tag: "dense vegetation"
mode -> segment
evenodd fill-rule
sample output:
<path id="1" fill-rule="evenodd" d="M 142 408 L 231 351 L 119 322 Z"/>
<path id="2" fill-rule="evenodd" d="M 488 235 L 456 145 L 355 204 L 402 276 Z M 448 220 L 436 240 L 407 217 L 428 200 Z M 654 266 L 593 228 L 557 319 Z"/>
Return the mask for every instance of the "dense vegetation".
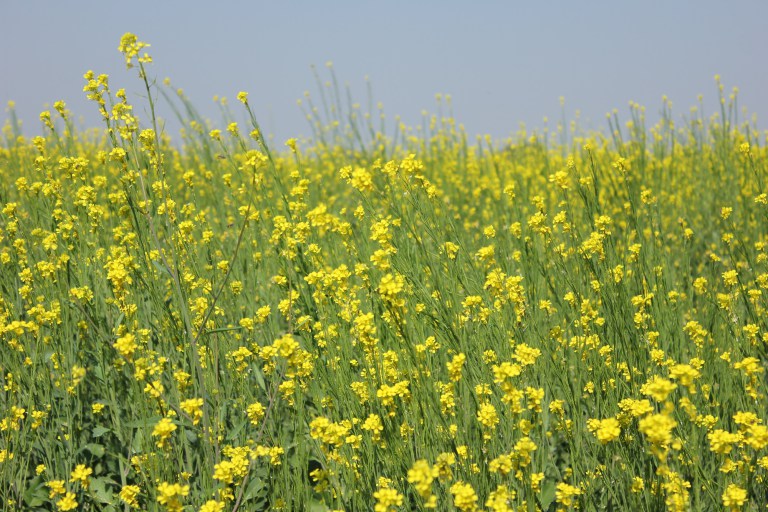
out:
<path id="1" fill-rule="evenodd" d="M 736 121 L 735 97 L 720 90 L 722 111 L 707 120 L 696 110 L 678 127 L 666 101 L 658 125 L 646 127 L 643 108 L 633 106 L 628 124 L 610 117 L 608 134 L 585 134 L 566 126 L 555 132 L 519 133 L 502 146 L 486 139 L 471 140 L 448 114 L 430 118 L 421 131 L 398 126 L 387 136 L 378 114 L 343 101 L 336 86 L 321 89 L 320 103 L 303 100 L 315 136 L 274 148 L 264 139 L 244 92 L 238 95 L 241 110 L 219 131 L 200 118 L 182 94 L 153 84 L 143 43 L 127 33 L 119 47 L 147 90 L 141 123 L 124 90 L 113 88 L 106 76 L 87 72 L 85 92 L 103 115 L 106 129 L 78 132 L 64 103 L 41 115 L 45 136 L 24 138 L 11 111 L 0 149 L 0 498 L 7 510 L 377 510 L 756 510 L 768 501 L 768 409 L 765 368 L 768 351 L 768 200 L 765 147 L 752 125 Z M 158 128 L 154 106 L 164 94 L 185 124 L 179 145 Z"/>

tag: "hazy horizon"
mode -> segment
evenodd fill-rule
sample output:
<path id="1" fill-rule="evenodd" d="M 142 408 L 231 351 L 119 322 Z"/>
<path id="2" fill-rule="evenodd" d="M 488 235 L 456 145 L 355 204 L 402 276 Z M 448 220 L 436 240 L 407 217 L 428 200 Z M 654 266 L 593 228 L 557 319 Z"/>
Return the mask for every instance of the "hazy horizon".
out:
<path id="1" fill-rule="evenodd" d="M 307 91 L 318 98 L 312 64 L 326 81 L 325 63 L 332 60 L 341 88 L 348 84 L 357 102 L 366 104 L 366 75 L 372 84 L 374 104 L 381 101 L 391 126 L 395 115 L 411 126 L 420 125 L 422 112 L 437 113 L 435 94 L 450 94 L 456 120 L 470 133 L 503 138 L 517 131 L 521 123 L 540 129 L 546 116 L 553 130 L 564 114 L 569 123 L 579 110 L 582 128 L 604 129 L 606 113 L 618 108 L 621 121 L 627 121 L 630 100 L 645 106 L 651 123 L 657 118 L 665 94 L 672 102 L 675 121 L 683 120 L 702 93 L 705 117 L 719 110 L 714 74 L 721 75 L 726 94 L 739 87 L 739 105 L 758 118 L 758 128 L 766 129 L 768 71 L 751 57 L 768 45 L 768 2 L 732 1 L 725 10 L 720 2 L 569 3 L 529 4 L 480 2 L 469 8 L 458 2 L 386 3 L 338 2 L 322 5 L 308 2 L 264 3 L 233 2 L 213 8 L 198 2 L 152 4 L 141 0 L 115 18 L 103 4 L 91 1 L 67 4 L 35 2 L 4 2 L 0 8 L 5 27 L 0 36 L 4 77 L 0 82 L 0 102 L 14 101 L 26 135 L 40 133 L 39 113 L 60 99 L 88 127 L 102 127 L 96 107 L 85 99 L 83 72 L 108 73 L 113 90 L 124 86 L 142 121 L 146 121 L 142 88 L 134 70 L 127 71 L 117 48 L 121 34 L 130 31 L 152 45 L 149 50 L 155 61 L 148 73 L 160 82 L 166 77 L 182 90 L 203 116 L 220 125 L 220 117 L 213 96 L 226 96 L 238 117 L 237 91 L 248 91 L 251 103 L 265 131 L 279 141 L 311 132 L 296 102 Z M 178 125 L 162 107 L 170 135 L 176 138 Z"/>

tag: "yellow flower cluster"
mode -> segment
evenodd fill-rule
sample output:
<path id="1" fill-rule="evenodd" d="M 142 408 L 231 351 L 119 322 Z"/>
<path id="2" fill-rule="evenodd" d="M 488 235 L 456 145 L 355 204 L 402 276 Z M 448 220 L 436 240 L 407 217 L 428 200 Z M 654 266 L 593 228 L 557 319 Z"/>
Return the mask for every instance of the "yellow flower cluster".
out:
<path id="1" fill-rule="evenodd" d="M 84 92 L 103 118 L 103 131 L 80 131 L 63 101 L 40 115 L 41 135 L 25 137 L 11 109 L 0 144 L 0 492 L 10 510 L 87 510 L 115 509 L 217 512 L 225 510 L 422 510 L 752 510 L 764 505 L 768 473 L 768 384 L 764 376 L 768 359 L 768 153 L 763 135 L 736 115 L 736 95 L 726 96 L 718 80 L 722 111 L 709 119 L 694 114 L 684 126 L 676 122 L 666 99 L 659 123 L 647 125 L 643 108 L 632 103 L 626 126 L 612 116 L 606 134 L 561 126 L 554 133 L 521 129 L 502 141 L 471 137 L 451 116 L 426 116 L 419 130 L 396 122 L 394 134 L 379 129 L 382 112 L 339 102 L 333 74 L 319 104 L 310 94 L 301 101 L 314 135 L 273 145 L 245 91 L 236 94 L 243 121 L 231 120 L 226 98 L 215 98 L 228 117 L 221 127 L 199 118 L 183 91 L 150 78 L 148 45 L 129 32 L 118 44 L 126 65 L 138 73 L 143 92 L 135 97 L 104 74 L 85 72 Z M 165 132 L 154 107 L 160 95 L 172 102 L 184 126 L 178 138 Z"/>

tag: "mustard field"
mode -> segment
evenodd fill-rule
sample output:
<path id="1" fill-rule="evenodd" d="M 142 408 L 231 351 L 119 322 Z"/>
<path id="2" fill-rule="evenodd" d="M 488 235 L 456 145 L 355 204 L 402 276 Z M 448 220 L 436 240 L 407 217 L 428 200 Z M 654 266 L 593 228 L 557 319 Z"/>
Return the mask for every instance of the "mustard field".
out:
<path id="1" fill-rule="evenodd" d="M 182 92 L 156 82 L 146 44 L 126 33 L 119 48 L 136 77 L 128 94 L 105 75 L 86 72 L 83 89 L 105 124 L 84 131 L 62 101 L 40 115 L 43 136 L 25 137 L 11 105 L 0 144 L 0 502 L 4 510 L 163 511 L 597 511 L 764 510 L 768 500 L 768 207 L 766 135 L 740 113 L 735 96 L 717 82 L 720 110 L 712 117 L 695 108 L 679 117 L 665 99 L 657 124 L 646 125 L 644 108 L 633 104 L 627 120 L 611 114 L 602 132 L 587 133 L 572 125 L 534 132 L 521 129 L 506 142 L 469 136 L 451 115 L 449 98 L 419 129 L 390 123 L 379 110 L 353 104 L 334 82 L 301 101 L 314 136 L 277 142 L 266 138 L 244 91 L 230 105 L 219 99 L 225 120 L 219 127 L 200 117 Z M 169 103 L 184 128 L 171 138 L 154 111 Z"/>

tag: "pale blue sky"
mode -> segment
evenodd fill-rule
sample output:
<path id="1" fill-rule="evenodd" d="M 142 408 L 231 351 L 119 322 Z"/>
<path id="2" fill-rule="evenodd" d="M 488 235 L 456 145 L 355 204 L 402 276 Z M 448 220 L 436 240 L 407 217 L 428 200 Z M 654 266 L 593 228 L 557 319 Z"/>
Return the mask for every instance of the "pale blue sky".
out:
<path id="1" fill-rule="evenodd" d="M 756 114 L 762 129 L 768 118 L 768 67 L 764 56 L 768 43 L 768 1 L 532 1 L 525 2 L 383 1 L 148 2 L 0 0 L 0 103 L 15 100 L 27 134 L 39 132 L 38 114 L 45 106 L 60 98 L 91 127 L 100 125 L 96 109 L 84 99 L 82 74 L 89 69 L 110 75 L 112 87 L 125 87 L 134 100 L 141 89 L 137 77 L 127 73 L 116 49 L 121 35 L 130 30 L 149 43 L 155 62 L 150 71 L 160 80 L 167 76 L 184 91 L 202 113 L 217 122 L 219 113 L 211 98 L 220 94 L 234 101 L 237 91 L 246 90 L 265 130 L 280 139 L 309 134 L 309 129 L 296 103 L 305 90 L 316 92 L 310 64 L 325 72 L 324 63 L 332 60 L 340 83 L 349 83 L 357 100 L 365 100 L 365 75 L 371 78 L 375 100 L 383 102 L 387 115 L 399 114 L 410 124 L 418 124 L 422 110 L 435 111 L 435 92 L 452 94 L 455 115 L 471 134 L 488 133 L 499 139 L 517 130 L 520 122 L 539 127 L 547 115 L 552 126 L 560 117 L 559 97 L 564 95 L 569 119 L 578 108 L 586 125 L 605 127 L 605 113 L 616 107 L 625 117 L 629 100 L 645 105 L 653 118 L 665 93 L 673 101 L 675 116 L 680 119 L 703 93 L 707 115 L 717 108 L 714 74 L 720 73 L 728 93 L 733 85 L 740 88 L 740 104 Z"/>

